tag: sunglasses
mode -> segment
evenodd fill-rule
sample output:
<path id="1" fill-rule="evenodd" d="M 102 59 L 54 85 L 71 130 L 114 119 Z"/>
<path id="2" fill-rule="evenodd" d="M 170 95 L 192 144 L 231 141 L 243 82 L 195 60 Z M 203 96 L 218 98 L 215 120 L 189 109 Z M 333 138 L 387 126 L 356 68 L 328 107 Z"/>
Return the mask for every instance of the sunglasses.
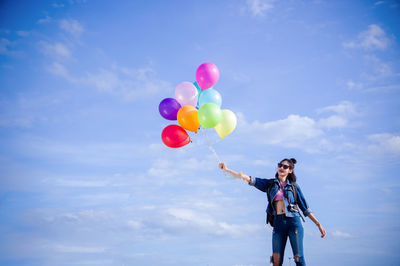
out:
<path id="1" fill-rule="evenodd" d="M 281 167 L 286 170 L 286 169 L 291 168 L 290 166 L 286 164 L 278 163 L 278 168 L 282 168 Z"/>

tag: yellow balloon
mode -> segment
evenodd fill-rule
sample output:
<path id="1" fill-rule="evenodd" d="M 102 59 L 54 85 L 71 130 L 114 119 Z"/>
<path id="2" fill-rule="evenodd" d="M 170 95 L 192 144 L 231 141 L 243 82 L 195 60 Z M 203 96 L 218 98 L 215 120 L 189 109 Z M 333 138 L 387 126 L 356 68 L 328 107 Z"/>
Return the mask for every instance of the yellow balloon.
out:
<path id="1" fill-rule="evenodd" d="M 186 105 L 180 108 L 177 114 L 177 119 L 179 124 L 185 129 L 189 131 L 196 132 L 198 131 L 200 125 L 198 119 L 198 111 L 194 106 Z"/>
<path id="2" fill-rule="evenodd" d="M 236 115 L 231 111 L 227 109 L 223 109 L 225 110 L 222 110 L 222 118 L 219 124 L 218 123 L 216 127 L 215 125 L 215 129 L 217 133 L 220 137 L 222 139 L 226 136 L 230 134 L 236 127 L 237 122 Z"/>

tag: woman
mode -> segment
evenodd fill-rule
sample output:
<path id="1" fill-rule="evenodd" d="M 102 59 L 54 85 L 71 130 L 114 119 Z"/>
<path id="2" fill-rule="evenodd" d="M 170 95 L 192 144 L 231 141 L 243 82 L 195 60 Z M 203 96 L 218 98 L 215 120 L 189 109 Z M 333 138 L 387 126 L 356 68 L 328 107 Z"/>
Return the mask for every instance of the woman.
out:
<path id="1" fill-rule="evenodd" d="M 299 186 L 296 182 L 296 176 L 294 172 L 294 166 L 297 160 L 293 159 L 283 159 L 278 165 L 278 170 L 274 179 L 264 179 L 249 176 L 241 172 L 239 173 L 227 168 L 224 162 L 218 165 L 222 170 L 231 174 L 236 177 L 248 182 L 249 185 L 254 186 L 258 189 L 267 193 L 268 201 L 267 213 L 268 218 L 273 217 L 273 219 L 268 219 L 273 227 L 273 234 L 272 238 L 273 254 L 271 258 L 275 266 L 282 265 L 287 238 L 289 237 L 296 265 L 306 265 L 303 253 L 303 228 L 299 217 L 303 219 L 297 207 L 298 206 L 305 216 L 309 217 L 315 224 L 321 233 L 322 238 L 326 237 L 326 233 L 320 222 L 318 221 L 309 208 L 307 203 L 301 191 Z"/>

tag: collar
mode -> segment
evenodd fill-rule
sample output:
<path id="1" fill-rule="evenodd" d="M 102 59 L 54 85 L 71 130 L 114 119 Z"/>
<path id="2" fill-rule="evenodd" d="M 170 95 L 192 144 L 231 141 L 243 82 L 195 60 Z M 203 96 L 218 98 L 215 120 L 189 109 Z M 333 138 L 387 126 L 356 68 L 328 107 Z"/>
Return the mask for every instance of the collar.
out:
<path id="1" fill-rule="evenodd" d="M 279 182 L 280 182 L 278 177 L 275 177 L 275 181 L 279 186 Z M 286 180 L 287 184 L 285 185 L 291 185 L 291 183 L 289 179 L 287 178 Z"/>

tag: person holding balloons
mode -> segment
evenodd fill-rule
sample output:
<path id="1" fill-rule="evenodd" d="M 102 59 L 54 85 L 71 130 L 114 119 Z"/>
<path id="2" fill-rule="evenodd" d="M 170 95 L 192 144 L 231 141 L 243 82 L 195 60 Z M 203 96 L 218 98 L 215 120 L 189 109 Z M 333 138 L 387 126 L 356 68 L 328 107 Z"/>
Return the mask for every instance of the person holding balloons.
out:
<path id="1" fill-rule="evenodd" d="M 196 72 L 196 82 L 182 82 L 175 88 L 175 98 L 166 98 L 159 104 L 159 112 L 166 120 L 177 120 L 179 125 L 167 125 L 162 132 L 162 140 L 165 145 L 172 148 L 178 148 L 186 145 L 192 141 L 186 131 L 197 132 L 200 127 L 206 128 L 214 128 L 221 139 L 230 134 L 235 128 L 237 123 L 235 114 L 227 109 L 221 110 L 222 99 L 220 93 L 213 88 L 219 78 L 219 69 L 212 63 L 204 63 L 199 66 Z M 227 168 L 225 162 L 218 165 L 223 171 L 243 180 L 260 190 L 267 193 L 268 200 L 267 215 L 267 222 L 273 226 L 273 255 L 270 260 L 276 265 L 282 265 L 284 252 L 288 236 L 289 237 L 296 265 L 305 265 L 303 250 L 303 229 L 300 218 L 304 219 L 301 215 L 299 209 L 316 224 L 321 233 L 321 237 L 325 237 L 326 233 L 321 224 L 312 213 L 296 181 L 296 176 L 294 172 L 294 167 L 296 159 L 282 159 L 278 164 L 278 168 L 274 179 L 265 179 L 252 177 L 243 173 L 239 173 Z M 210 149 L 216 154 L 210 143 Z"/>
<path id="2" fill-rule="evenodd" d="M 249 176 L 241 172 L 239 173 L 233 170 L 227 168 L 226 163 L 220 163 L 219 168 L 225 172 L 229 173 L 234 176 L 241 179 L 249 184 L 266 193 L 268 198 L 267 217 L 267 222 L 273 226 L 272 241 L 273 256 L 271 257 L 271 261 L 275 266 L 282 265 L 287 238 L 289 238 L 293 253 L 294 258 L 296 265 L 306 265 L 303 250 L 303 227 L 300 220 L 300 216 L 304 220 L 299 210 L 300 209 L 305 216 L 310 218 L 319 229 L 322 238 L 326 237 L 326 232 L 321 224 L 314 215 L 310 209 L 299 186 L 296 182 L 296 176 L 294 172 L 294 168 L 297 161 L 294 158 L 281 160 L 278 164 L 275 178 L 270 179 L 266 179 Z"/>

